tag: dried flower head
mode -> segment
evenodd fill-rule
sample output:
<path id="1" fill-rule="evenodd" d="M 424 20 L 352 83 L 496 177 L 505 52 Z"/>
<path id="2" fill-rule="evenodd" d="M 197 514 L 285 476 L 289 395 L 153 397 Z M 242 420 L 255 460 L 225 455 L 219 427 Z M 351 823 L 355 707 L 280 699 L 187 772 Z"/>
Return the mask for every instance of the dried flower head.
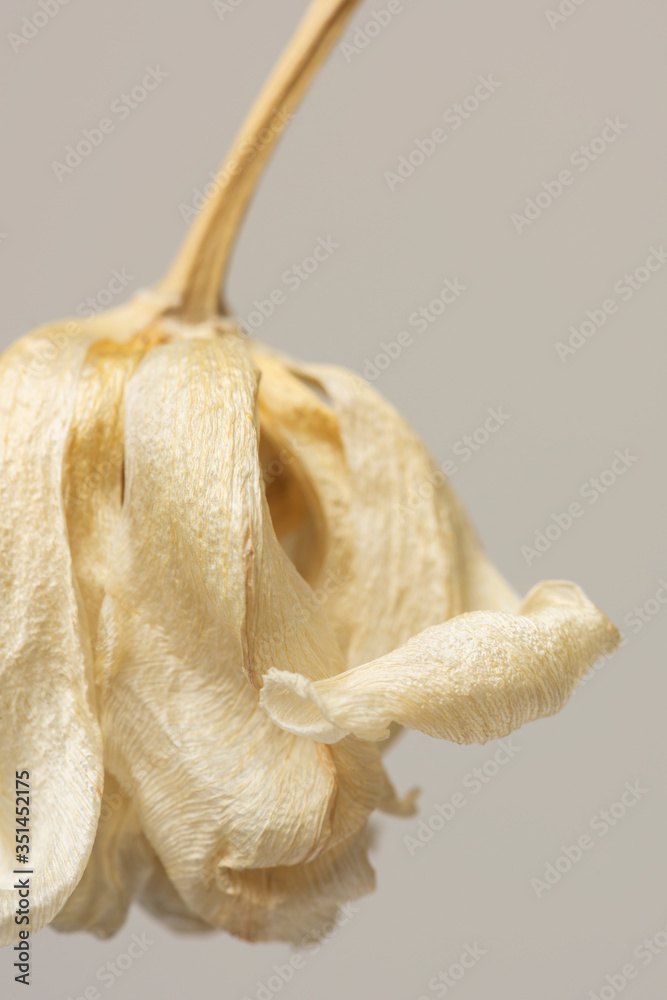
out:
<path id="1" fill-rule="evenodd" d="M 222 928 L 249 940 L 296 940 L 322 926 L 339 904 L 371 891 L 374 877 L 366 856 L 366 821 L 373 810 L 409 813 L 413 796 L 397 799 L 379 753 L 393 723 L 458 743 L 485 742 L 559 710 L 584 672 L 619 641 L 615 627 L 572 582 L 542 582 L 521 600 L 487 560 L 456 498 L 420 442 L 392 407 L 357 377 L 341 368 L 292 361 L 246 339 L 218 302 L 235 233 L 279 131 L 355 5 L 355 0 L 316 0 L 230 151 L 215 193 L 204 206 L 168 276 L 152 291 L 92 320 L 45 325 L 16 342 L 0 359 L 0 665 L 2 717 L 0 755 L 4 774 L 30 772 L 31 931 L 46 925 L 110 935 L 122 925 L 132 898 L 183 931 Z M 2 812 L 4 887 L 12 885 L 16 860 L 13 815 L 7 803 Z M 15 891 L 2 888 L 1 944 L 17 939 Z M 418 505 L 409 499 L 425 483 Z"/>

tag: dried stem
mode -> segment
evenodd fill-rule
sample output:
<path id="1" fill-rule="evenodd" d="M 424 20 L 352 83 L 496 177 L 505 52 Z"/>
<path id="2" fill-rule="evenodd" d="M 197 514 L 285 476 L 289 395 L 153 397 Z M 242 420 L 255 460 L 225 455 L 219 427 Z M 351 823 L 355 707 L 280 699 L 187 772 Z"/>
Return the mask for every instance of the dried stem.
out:
<path id="1" fill-rule="evenodd" d="M 312 78 L 338 37 L 359 0 L 314 0 L 248 116 L 219 172 L 215 191 L 201 209 L 167 275 L 156 289 L 175 303 L 174 310 L 189 323 L 203 321 L 220 312 L 221 289 L 238 229 L 261 174 L 289 117 L 305 92 Z"/>

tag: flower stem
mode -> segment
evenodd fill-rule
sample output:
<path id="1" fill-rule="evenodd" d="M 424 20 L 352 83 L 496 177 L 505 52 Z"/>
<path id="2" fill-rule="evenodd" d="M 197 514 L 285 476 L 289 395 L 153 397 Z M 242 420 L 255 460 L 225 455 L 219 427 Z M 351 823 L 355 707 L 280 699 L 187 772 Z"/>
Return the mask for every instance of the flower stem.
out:
<path id="1" fill-rule="evenodd" d="M 201 322 L 221 312 L 221 288 L 239 227 L 262 172 L 284 127 L 320 65 L 339 36 L 359 0 L 314 0 L 250 112 L 218 174 L 215 190 L 194 221 L 174 262 L 156 290 L 174 302 L 174 311 L 189 322 Z"/>

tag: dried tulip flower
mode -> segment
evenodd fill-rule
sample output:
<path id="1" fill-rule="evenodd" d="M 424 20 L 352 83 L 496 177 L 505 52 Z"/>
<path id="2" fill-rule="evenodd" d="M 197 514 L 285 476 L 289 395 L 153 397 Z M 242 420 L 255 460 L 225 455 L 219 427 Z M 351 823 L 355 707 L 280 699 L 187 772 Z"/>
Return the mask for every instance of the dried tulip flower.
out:
<path id="1" fill-rule="evenodd" d="M 412 798 L 398 799 L 382 766 L 381 749 L 392 723 L 459 743 L 486 742 L 561 708 L 582 674 L 619 642 L 616 628 L 573 582 L 540 582 L 521 600 L 486 559 L 460 505 L 418 439 L 388 403 L 346 369 L 291 361 L 246 338 L 218 301 L 233 241 L 258 177 L 277 139 L 275 122 L 286 120 L 353 9 L 356 0 L 316 0 L 236 139 L 216 190 L 198 216 L 170 272 L 155 289 L 86 322 L 45 325 L 18 341 L 0 358 L 0 756 L 4 778 L 26 768 L 31 775 L 31 928 L 86 929 L 107 937 L 121 927 L 133 898 L 171 926 L 196 932 L 219 927 L 248 940 L 298 940 L 317 931 L 342 903 L 371 891 L 375 877 L 366 856 L 366 822 L 373 809 L 408 814 Z M 17 939 L 13 803 L 2 806 L 3 873 L 0 922 L 3 945 Z M 405 516 L 411 489 L 435 483 L 430 495 Z"/>

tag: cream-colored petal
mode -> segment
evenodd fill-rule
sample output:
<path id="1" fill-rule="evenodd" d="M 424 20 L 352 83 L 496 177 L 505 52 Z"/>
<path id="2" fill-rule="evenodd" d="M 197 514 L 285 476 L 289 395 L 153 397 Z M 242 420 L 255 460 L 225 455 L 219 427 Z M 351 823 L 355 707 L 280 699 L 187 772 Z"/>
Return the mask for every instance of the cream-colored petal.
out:
<path id="1" fill-rule="evenodd" d="M 611 654 L 619 640 L 618 631 L 602 612 L 571 582 L 547 581 L 530 590 L 517 614 L 478 611 L 461 615 L 442 625 L 426 629 L 390 654 L 330 679 L 314 682 L 306 677 L 272 670 L 265 679 L 260 701 L 271 718 L 286 730 L 325 742 L 333 742 L 350 733 L 375 741 L 385 738 L 392 720 L 435 737 L 448 739 L 458 743 L 483 742 L 505 736 L 526 722 L 557 712 L 566 702 L 575 684 L 599 657 Z"/>
<path id="2" fill-rule="evenodd" d="M 124 924 L 131 901 L 142 891 L 153 871 L 154 854 L 143 834 L 132 801 L 112 775 L 106 773 L 101 812 L 94 846 L 82 879 L 52 923 L 55 929 L 67 932 L 87 930 L 102 938 L 110 937 Z"/>
<path id="3" fill-rule="evenodd" d="M 77 385 L 75 404 L 64 456 L 64 504 L 73 566 L 84 604 L 94 659 L 99 616 L 109 571 L 115 557 L 113 545 L 119 527 L 124 485 L 124 402 L 126 381 L 150 346 L 151 337 L 128 338 L 124 342 L 102 335 L 111 326 L 101 325 L 100 335 L 89 346 Z M 110 772 L 106 772 L 101 813 L 93 850 L 81 882 L 53 922 L 55 929 L 63 931 L 89 930 L 100 937 L 109 937 L 122 926 L 133 898 L 141 892 L 158 862 L 141 829 L 135 809 L 125 790 Z"/>
<path id="4" fill-rule="evenodd" d="M 0 944 L 15 940 L 20 927 L 13 920 L 18 901 L 13 868 L 30 868 L 31 931 L 37 931 L 56 915 L 80 880 L 93 845 L 99 813 L 103 779 L 101 736 L 94 704 L 91 655 L 83 607 L 73 573 L 62 500 L 62 479 L 65 444 L 75 402 L 77 381 L 88 345 L 85 337 L 69 340 L 55 327 L 38 331 L 18 342 L 0 358 L 0 751 L 5 799 L 1 819 L 2 868 L 0 902 Z M 30 772 L 30 866 L 16 864 L 14 774 L 25 769 Z"/>
<path id="5" fill-rule="evenodd" d="M 110 767 L 131 790 L 143 829 L 184 901 L 204 919 L 216 922 L 221 900 L 202 891 L 201 871 L 218 866 L 238 869 L 302 863 L 356 830 L 382 796 L 384 778 L 375 747 L 350 739 L 334 751 L 278 730 L 259 707 L 257 690 L 247 682 L 244 661 L 260 675 L 273 663 L 307 669 L 319 677 L 344 663 L 324 617 L 318 611 L 298 614 L 309 589 L 286 558 L 275 537 L 261 485 L 257 446 L 256 372 L 241 341 L 227 336 L 218 343 L 190 341 L 154 348 L 139 365 L 127 384 L 125 430 L 125 496 L 100 623 L 100 675 L 103 694 L 103 723 Z"/>

